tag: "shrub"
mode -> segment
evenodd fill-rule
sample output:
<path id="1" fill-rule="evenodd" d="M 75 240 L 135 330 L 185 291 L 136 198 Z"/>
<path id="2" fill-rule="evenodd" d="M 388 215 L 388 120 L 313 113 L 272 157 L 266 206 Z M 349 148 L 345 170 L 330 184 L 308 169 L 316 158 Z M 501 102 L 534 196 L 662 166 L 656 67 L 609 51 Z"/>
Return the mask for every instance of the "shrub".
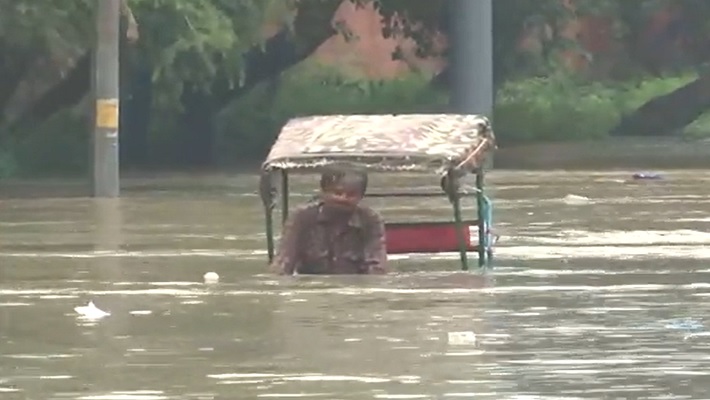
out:
<path id="1" fill-rule="evenodd" d="M 644 79 L 634 83 L 583 83 L 568 77 L 556 76 L 537 78 L 508 82 L 498 91 L 495 112 L 495 128 L 498 136 L 502 142 L 523 142 L 553 140 L 583 140 L 604 138 L 618 122 L 621 116 L 635 110 L 650 99 L 669 92 L 690 82 L 695 77 L 682 76 Z M 704 135 L 710 134 L 710 120 L 710 113 L 687 128 L 686 131 L 699 135 L 704 131 Z"/>
<path id="2" fill-rule="evenodd" d="M 360 113 L 435 112 L 446 110 L 448 95 L 433 89 L 429 84 L 430 77 L 418 74 L 410 74 L 393 80 L 377 81 L 345 77 L 336 70 L 306 64 L 289 72 L 274 86 L 261 85 L 251 94 L 234 103 L 222 113 L 218 124 L 220 143 L 224 161 L 233 160 L 238 157 L 252 161 L 265 155 L 281 127 L 288 119 L 299 116 L 317 114 Z M 633 111 L 651 98 L 671 91 L 689 82 L 694 77 L 690 75 L 643 79 L 633 82 L 583 82 L 567 75 L 555 75 L 547 77 L 522 79 L 508 82 L 498 90 L 494 115 L 494 127 L 501 144 L 547 141 L 574 140 L 592 140 L 605 138 L 623 115 Z M 686 129 L 687 134 L 710 135 L 710 113 Z"/>
<path id="3" fill-rule="evenodd" d="M 224 164 L 259 161 L 264 157 L 281 127 L 289 118 L 315 114 L 443 112 L 447 109 L 448 95 L 431 87 L 430 76 L 414 73 L 390 80 L 372 80 L 350 77 L 336 70 L 307 62 L 286 73 L 276 82 L 259 85 L 249 94 L 227 106 L 217 118 L 217 158 Z M 653 97 L 670 92 L 695 78 L 690 75 L 643 79 L 633 82 L 582 82 L 564 74 L 546 77 L 522 79 L 508 82 L 498 90 L 494 118 L 496 134 L 502 144 L 554 140 L 589 140 L 604 138 L 624 114 L 632 111 Z M 13 140 L 0 145 L 0 178 L 18 174 L 76 174 L 86 171 L 89 159 L 89 128 L 80 112 L 81 106 L 62 111 L 43 123 L 12 134 Z M 175 109 L 154 108 L 150 147 L 154 149 L 152 158 L 158 163 L 177 158 Z M 685 128 L 686 135 L 694 137 L 710 137 L 710 112 Z"/>
<path id="4" fill-rule="evenodd" d="M 706 138 L 710 138 L 710 113 L 705 113 L 699 118 L 691 124 L 686 127 L 683 133 L 689 138 L 693 139 Z"/>
<path id="5" fill-rule="evenodd" d="M 17 161 L 15 160 L 13 152 L 9 150 L 0 148 L 0 180 L 7 178 L 12 177 L 16 175 L 17 169 Z"/>
<path id="6" fill-rule="evenodd" d="M 284 75 L 275 86 L 261 85 L 249 95 L 235 102 L 222 112 L 218 121 L 219 148 L 223 153 L 223 161 L 228 162 L 236 157 L 250 161 L 264 156 L 273 142 L 280 129 L 287 120 L 294 117 L 318 114 L 369 114 L 419 112 L 440 112 L 444 110 L 448 101 L 446 95 L 429 89 L 430 77 L 420 74 L 412 74 L 390 80 L 370 80 L 346 77 L 333 69 L 305 64 L 298 67 Z"/>
<path id="7" fill-rule="evenodd" d="M 66 109 L 57 113 L 42 123 L 29 126 L 18 132 L 12 134 L 13 140 L 6 145 L 6 159 L 11 161 L 13 175 L 56 175 L 79 174 L 87 169 L 89 154 L 89 139 L 88 124 L 77 109 Z M 2 155 L 0 151 L 0 169 L 2 169 Z"/>

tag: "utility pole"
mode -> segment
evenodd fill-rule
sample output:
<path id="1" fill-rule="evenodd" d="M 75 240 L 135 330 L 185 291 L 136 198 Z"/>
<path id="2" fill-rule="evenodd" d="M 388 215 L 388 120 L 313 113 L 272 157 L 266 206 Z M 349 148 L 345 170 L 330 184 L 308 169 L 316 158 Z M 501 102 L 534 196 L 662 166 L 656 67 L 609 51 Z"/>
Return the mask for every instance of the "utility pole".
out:
<path id="1" fill-rule="evenodd" d="M 492 0 L 447 0 L 453 2 L 449 17 L 453 26 L 452 82 L 451 105 L 454 112 L 468 114 L 480 114 L 492 119 L 494 99 L 493 74 L 493 45 Z"/>
<path id="2" fill-rule="evenodd" d="M 119 51 L 121 0 L 97 0 L 98 7 L 96 16 L 97 28 L 97 41 L 94 56 L 93 80 L 95 107 L 92 157 L 93 161 L 93 197 L 110 198 L 120 197 L 119 156 Z"/>

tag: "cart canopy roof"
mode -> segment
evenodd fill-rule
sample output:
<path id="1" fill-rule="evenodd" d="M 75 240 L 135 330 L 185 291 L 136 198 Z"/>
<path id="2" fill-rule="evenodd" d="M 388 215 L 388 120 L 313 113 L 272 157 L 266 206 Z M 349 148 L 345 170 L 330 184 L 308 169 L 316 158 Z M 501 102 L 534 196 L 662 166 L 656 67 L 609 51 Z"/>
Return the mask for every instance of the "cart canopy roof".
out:
<path id="1" fill-rule="evenodd" d="M 419 171 L 443 172 L 464 162 L 469 170 L 479 168 L 484 160 L 486 153 L 495 148 L 495 140 L 489 120 L 485 117 L 478 115 L 446 114 L 402 114 L 398 115 L 336 115 L 303 117 L 290 120 L 282 129 L 262 166 L 264 173 L 275 169 L 300 170 L 318 169 L 336 163 L 347 163 L 373 171 Z"/>

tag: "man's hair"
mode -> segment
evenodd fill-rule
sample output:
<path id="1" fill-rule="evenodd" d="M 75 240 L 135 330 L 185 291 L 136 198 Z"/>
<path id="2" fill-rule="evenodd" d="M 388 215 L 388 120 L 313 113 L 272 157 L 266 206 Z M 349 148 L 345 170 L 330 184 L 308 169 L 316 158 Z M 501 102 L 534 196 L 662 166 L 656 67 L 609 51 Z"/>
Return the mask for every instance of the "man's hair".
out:
<path id="1" fill-rule="evenodd" d="M 336 185 L 342 184 L 351 187 L 356 187 L 363 196 L 366 192 L 368 183 L 368 176 L 366 172 L 348 165 L 333 165 L 326 168 L 321 175 L 320 186 L 323 191 L 326 191 Z"/>

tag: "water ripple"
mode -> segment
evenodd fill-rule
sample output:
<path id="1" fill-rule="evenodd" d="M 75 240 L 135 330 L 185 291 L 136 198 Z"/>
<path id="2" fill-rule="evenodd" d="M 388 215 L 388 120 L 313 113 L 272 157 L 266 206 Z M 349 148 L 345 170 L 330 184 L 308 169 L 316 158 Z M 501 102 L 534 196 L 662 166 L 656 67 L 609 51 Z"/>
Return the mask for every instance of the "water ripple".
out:
<path id="1" fill-rule="evenodd" d="M 710 236 L 706 225 L 710 211 L 710 174 L 706 171 L 675 171 L 664 174 L 665 181 L 646 184 L 627 184 L 631 172 L 495 172 L 488 177 L 495 206 L 495 229 L 501 236 L 493 269 L 484 274 L 452 272 L 459 268 L 457 253 L 392 256 L 393 266 L 402 273 L 386 277 L 312 277 L 282 278 L 267 274 L 261 203 L 253 193 L 257 179 L 230 177 L 226 188 L 209 193 L 183 189 L 149 190 L 123 197 L 118 215 L 101 215 L 93 200 L 3 200 L 0 231 L 0 398 L 70 400 L 196 400 L 241 398 L 396 399 L 583 399 L 600 398 L 705 399 L 709 391 L 710 333 L 706 328 L 710 307 Z M 450 205 L 444 200 L 373 201 L 385 214 L 403 218 L 450 217 Z M 92 300 L 112 315 L 93 324 L 80 324 L 72 310 Z M 296 194 L 310 197 L 312 181 L 298 176 Z M 222 276 L 218 285 L 204 286 L 201 275 L 212 270 Z M 409 178 L 389 183 L 430 189 L 431 183 Z M 588 203 L 568 205 L 562 200 L 569 194 L 587 197 Z M 461 331 L 476 339 L 463 343 L 448 339 Z"/>

